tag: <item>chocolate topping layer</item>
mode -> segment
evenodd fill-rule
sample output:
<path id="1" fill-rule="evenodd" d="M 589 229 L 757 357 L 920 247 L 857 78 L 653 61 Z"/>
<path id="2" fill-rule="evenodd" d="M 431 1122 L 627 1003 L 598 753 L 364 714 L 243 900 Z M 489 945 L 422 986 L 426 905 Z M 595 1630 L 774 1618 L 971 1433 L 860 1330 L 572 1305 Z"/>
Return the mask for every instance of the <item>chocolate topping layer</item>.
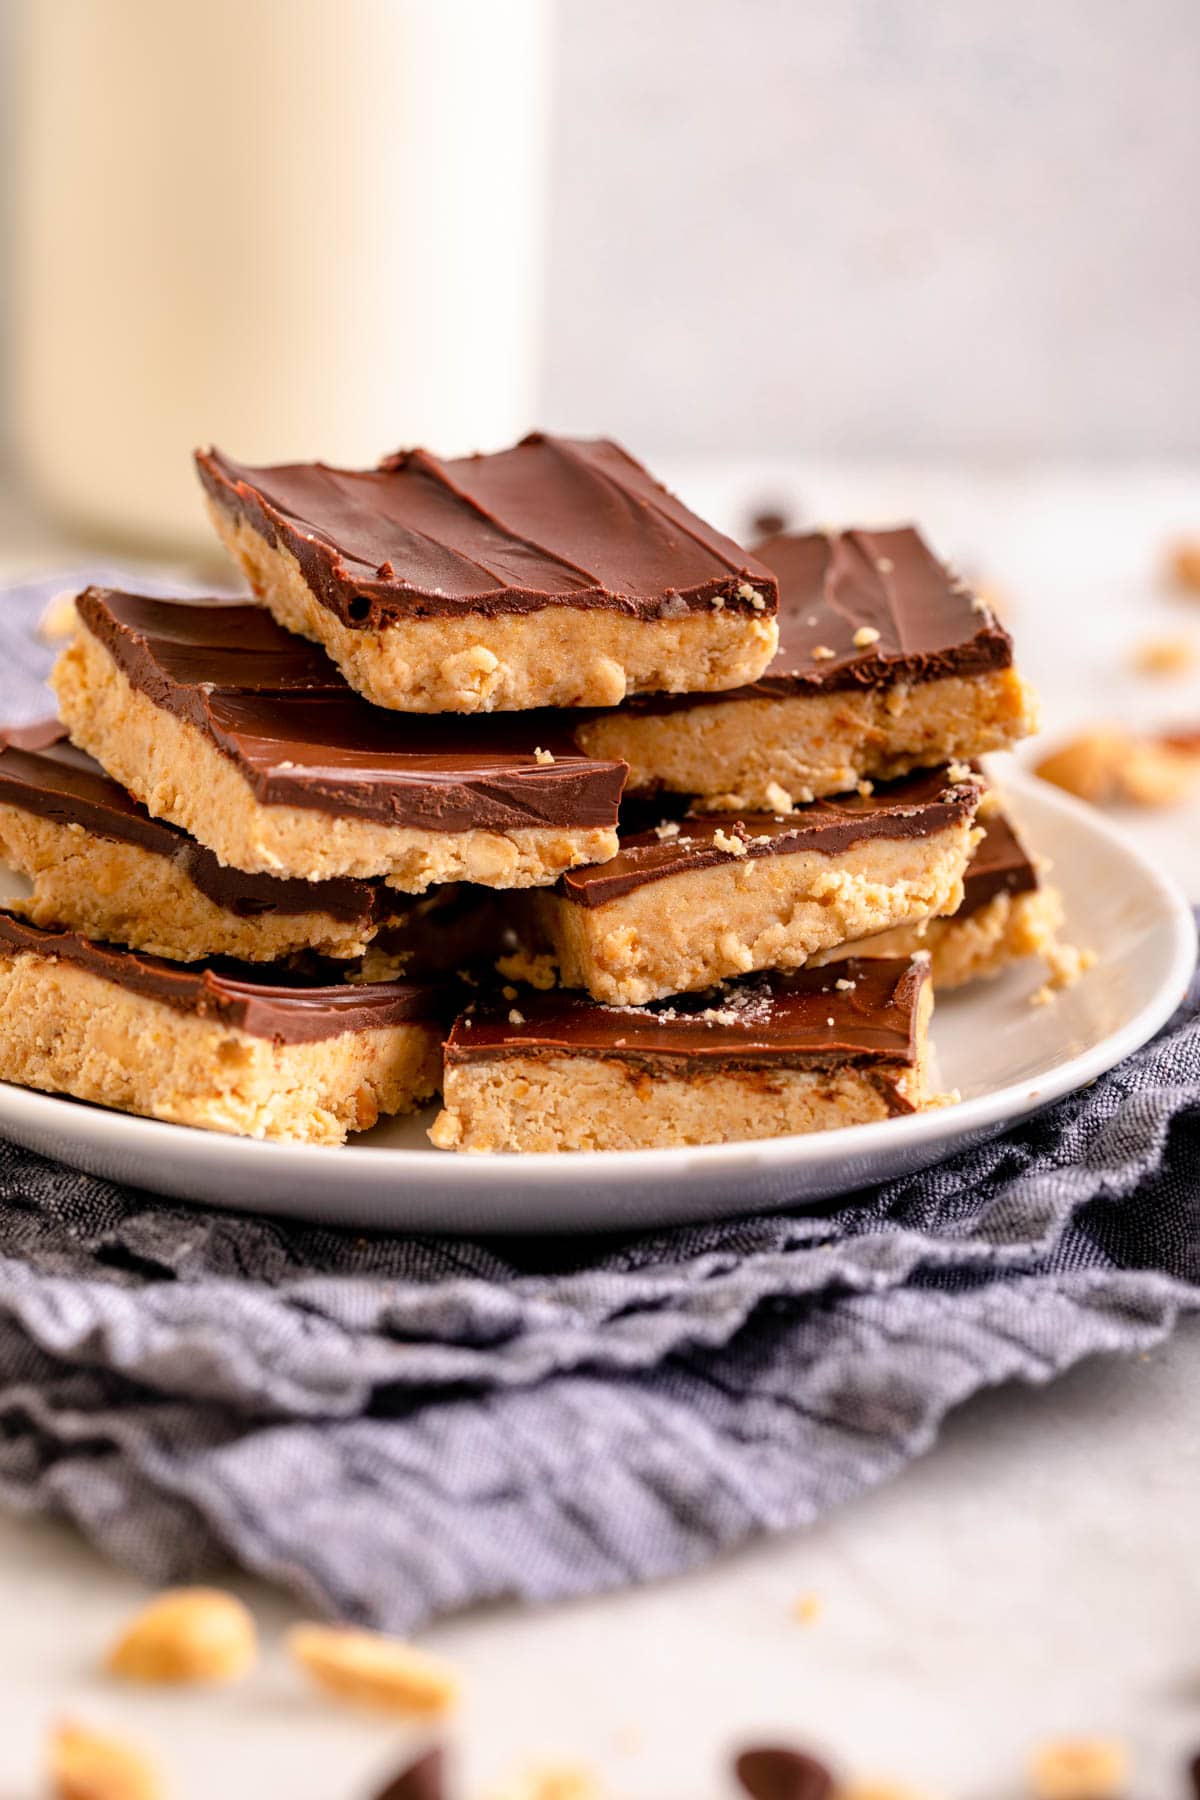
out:
<path id="1" fill-rule="evenodd" d="M 564 899 L 595 908 L 650 882 L 736 860 L 811 851 L 833 854 L 868 838 L 910 839 L 931 836 L 971 817 L 979 801 L 980 787 L 971 781 L 952 782 L 945 769 L 922 772 L 888 784 L 879 784 L 871 796 L 850 795 L 808 803 L 787 816 L 764 814 L 708 814 L 622 837 L 618 856 L 603 864 L 587 866 L 561 876 L 557 891 Z M 740 850 L 727 848 L 730 839 L 745 847 Z"/>
<path id="2" fill-rule="evenodd" d="M 120 987 L 188 1013 L 282 1044 L 298 1044 L 406 1022 L 436 1024 L 446 1018 L 449 1002 L 446 988 L 427 983 L 399 981 L 371 984 L 319 985 L 304 981 L 291 972 L 269 981 L 261 964 L 251 969 L 231 961 L 215 960 L 206 966 L 181 964 L 92 941 L 70 932 L 42 930 L 0 910 L 0 955 L 30 954 L 72 964 Z"/>
<path id="3" fill-rule="evenodd" d="M 964 899 L 955 916 L 960 919 L 980 909 L 1001 893 L 1015 895 L 1036 890 L 1040 884 L 1036 868 L 1011 824 L 1002 814 L 991 814 L 982 822 L 986 834 L 976 849 L 964 877 Z"/>
<path id="4" fill-rule="evenodd" d="M 77 825 L 97 837 L 129 843 L 173 861 L 202 894 L 241 918 L 273 913 L 292 915 L 320 912 L 341 921 L 366 923 L 402 913 L 405 901 L 382 883 L 345 877 L 316 882 L 245 873 L 221 864 L 213 854 L 175 826 L 154 818 L 89 756 L 69 742 L 61 724 L 53 721 L 19 730 L 0 727 L 0 802 L 65 826 Z"/>
<path id="5" fill-rule="evenodd" d="M 660 712 L 698 704 L 718 704 L 755 698 L 785 698 L 900 682 L 923 682 L 953 675 L 970 676 L 1012 666 L 1012 641 L 988 607 L 934 555 L 914 527 L 876 531 L 852 530 L 838 533 L 780 534 L 759 546 L 758 555 L 779 578 L 779 646 L 774 659 L 756 683 L 714 694 L 634 696 L 622 703 L 626 710 Z M 853 637 L 864 627 L 879 634 L 872 643 L 856 646 Z"/>
<path id="6" fill-rule="evenodd" d="M 457 1019 L 446 1046 L 447 1065 L 498 1057 L 559 1056 L 613 1057 L 626 1061 L 684 1068 L 693 1066 L 760 1067 L 911 1066 L 915 1060 L 917 1005 L 930 971 L 927 959 L 846 961 L 834 967 L 747 977 L 705 994 L 681 996 L 643 1008 L 608 1007 L 563 990 L 522 994 L 517 1006 L 524 1022 L 512 1024 L 508 1003 L 490 1003 Z"/>
<path id="7" fill-rule="evenodd" d="M 352 815 L 396 826 L 448 832 L 549 827 L 612 828 L 627 765 L 583 756 L 564 727 L 562 715 L 539 711 L 478 716 L 397 714 L 372 706 L 354 694 L 320 650 L 285 631 L 260 607 L 227 600 L 161 601 L 90 587 L 76 603 L 82 626 L 101 642 L 135 689 L 200 731 L 236 766 L 261 804 L 299 806 L 336 815 Z M 537 760 L 538 749 L 553 755 L 551 763 Z"/>
<path id="8" fill-rule="evenodd" d="M 374 471 L 348 471 L 317 464 L 246 468 L 214 450 L 196 453 L 200 479 L 216 504 L 295 556 L 314 595 L 347 626 L 376 630 L 397 619 L 534 612 L 552 606 L 610 610 L 649 620 L 707 608 L 718 600 L 733 610 L 775 612 L 778 584 L 764 564 L 695 516 L 622 449 L 607 440 L 579 440 L 532 434 L 507 451 L 443 462 L 421 448 L 388 456 Z"/>

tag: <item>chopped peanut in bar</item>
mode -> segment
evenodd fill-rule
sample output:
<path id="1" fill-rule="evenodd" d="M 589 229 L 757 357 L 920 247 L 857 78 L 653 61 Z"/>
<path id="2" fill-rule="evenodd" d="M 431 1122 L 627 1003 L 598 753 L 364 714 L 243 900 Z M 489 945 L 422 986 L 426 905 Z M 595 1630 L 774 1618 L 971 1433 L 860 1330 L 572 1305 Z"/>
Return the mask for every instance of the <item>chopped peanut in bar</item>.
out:
<path id="1" fill-rule="evenodd" d="M 1197 659 L 1195 642 L 1187 636 L 1147 638 L 1141 641 L 1133 651 L 1133 665 L 1139 673 L 1158 676 L 1172 676 L 1185 674 L 1194 667 Z"/>
<path id="2" fill-rule="evenodd" d="M 397 1639 L 362 1629 L 306 1623 L 295 1626 L 288 1632 L 286 1642 L 291 1658 L 328 1692 L 343 1699 L 406 1715 L 429 1715 L 447 1712 L 458 1702 L 460 1684 L 457 1672 L 446 1662 Z"/>
<path id="3" fill-rule="evenodd" d="M 1188 797 L 1200 780 L 1200 742 L 1185 735 L 1136 736 L 1118 728 L 1103 728 L 1080 735 L 1041 760 L 1034 770 L 1043 779 L 1096 805 L 1128 804 L 1149 808 L 1176 804 Z"/>
<path id="4" fill-rule="evenodd" d="M 543 748 L 537 747 L 534 751 L 534 755 L 535 761 L 540 765 L 547 766 L 555 764 L 555 757 L 551 752 Z"/>
<path id="5" fill-rule="evenodd" d="M 111 1647 L 104 1662 L 110 1672 L 136 1682 L 173 1684 L 229 1682 L 246 1675 L 258 1658 L 257 1632 L 253 1615 L 237 1597 L 217 1589 L 194 1587 L 164 1591 L 141 1610 Z"/>
<path id="6" fill-rule="evenodd" d="M 794 810 L 791 796 L 778 782 L 772 781 L 766 787 L 764 791 L 767 804 L 772 813 L 779 815 L 788 815 Z"/>
<path id="7" fill-rule="evenodd" d="M 1116 1739 L 1083 1738 L 1052 1741 L 1040 1746 L 1031 1757 L 1029 1768 L 1030 1789 L 1036 1800 L 1123 1800 L 1128 1793 L 1131 1773 L 1128 1752 L 1124 1744 Z"/>
<path id="8" fill-rule="evenodd" d="M 1170 547 L 1167 556 L 1167 571 L 1172 584 L 1193 594 L 1200 594 L 1200 537 L 1176 540 Z"/>
<path id="9" fill-rule="evenodd" d="M 53 1730 L 48 1749 L 49 1790 L 54 1800 L 164 1800 L 166 1786 L 157 1768 L 144 1752 L 125 1740 L 66 1720 Z"/>

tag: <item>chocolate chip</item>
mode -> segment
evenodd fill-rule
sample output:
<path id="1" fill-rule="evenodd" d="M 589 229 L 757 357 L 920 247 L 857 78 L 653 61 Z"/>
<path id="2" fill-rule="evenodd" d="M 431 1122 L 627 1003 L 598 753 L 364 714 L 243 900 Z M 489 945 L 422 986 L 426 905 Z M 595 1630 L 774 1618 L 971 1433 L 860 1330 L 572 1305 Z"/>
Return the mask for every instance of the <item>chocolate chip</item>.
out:
<path id="1" fill-rule="evenodd" d="M 379 1791 L 374 1800 L 443 1800 L 444 1784 L 444 1752 L 441 1746 L 435 1746 L 399 1773 Z"/>
<path id="2" fill-rule="evenodd" d="M 793 518 L 792 510 L 782 505 L 764 505 L 752 514 L 750 523 L 751 535 L 755 540 L 772 537 L 789 528 Z"/>
<path id="3" fill-rule="evenodd" d="M 744 1750 L 736 1757 L 735 1770 L 738 1781 L 752 1800 L 828 1800 L 834 1789 L 834 1776 L 823 1763 L 805 1752 L 780 1746 L 764 1746 Z"/>

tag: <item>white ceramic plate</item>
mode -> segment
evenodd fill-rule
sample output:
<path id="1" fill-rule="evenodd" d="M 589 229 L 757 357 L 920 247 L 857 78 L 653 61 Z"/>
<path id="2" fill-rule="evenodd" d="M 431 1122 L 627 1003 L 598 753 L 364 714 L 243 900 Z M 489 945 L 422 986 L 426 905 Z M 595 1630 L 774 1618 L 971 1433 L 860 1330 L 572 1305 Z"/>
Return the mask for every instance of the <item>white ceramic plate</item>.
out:
<path id="1" fill-rule="evenodd" d="M 344 1225 L 453 1233 L 550 1232 L 634 1227 L 712 1218 L 792 1203 L 812 1203 L 932 1164 L 1094 1079 L 1152 1036 L 1183 998 L 1197 953 L 1192 915 L 1181 893 L 1095 813 L 1031 778 L 1015 774 L 1005 782 L 1014 815 L 1037 850 L 1050 856 L 1067 906 L 1067 936 L 1099 953 L 1096 967 L 1050 1006 L 1032 1010 L 1028 1000 L 1045 976 L 1034 964 L 937 1002 L 934 1039 L 941 1085 L 961 1091 L 961 1104 L 934 1112 L 825 1133 L 689 1149 L 480 1158 L 437 1152 L 423 1136 L 432 1115 L 384 1124 L 344 1149 L 257 1142 L 131 1117 L 0 1083 L 0 1134 L 79 1168 L 180 1198 Z"/>

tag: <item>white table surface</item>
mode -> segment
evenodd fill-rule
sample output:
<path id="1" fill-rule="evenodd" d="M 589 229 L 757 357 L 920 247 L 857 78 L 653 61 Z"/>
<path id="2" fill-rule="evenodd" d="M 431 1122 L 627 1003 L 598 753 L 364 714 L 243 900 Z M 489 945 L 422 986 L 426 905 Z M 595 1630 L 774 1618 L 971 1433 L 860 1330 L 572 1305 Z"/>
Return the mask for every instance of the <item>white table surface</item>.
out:
<path id="1" fill-rule="evenodd" d="M 1148 1356 L 1085 1364 L 1048 1390 L 1005 1389 L 966 1406 L 923 1461 L 814 1529 L 726 1556 L 702 1572 L 640 1591 L 535 1611 L 499 1606 L 437 1626 L 424 1639 L 462 1664 L 469 1699 L 454 1729 L 465 1797 L 476 1800 L 530 1761 L 583 1761 L 629 1800 L 691 1800 L 725 1791 L 723 1759 L 731 1745 L 769 1733 L 810 1742 L 853 1770 L 972 1800 L 1019 1793 L 1026 1748 L 1047 1734 L 1095 1730 L 1125 1734 L 1137 1755 L 1139 1800 L 1183 1794 L 1178 1761 L 1200 1745 L 1200 1323 Z M 669 470 L 689 499 L 735 529 L 744 528 L 747 500 L 802 502 L 806 520 L 921 518 L 942 549 L 1003 595 L 1023 666 L 1043 691 L 1049 736 L 1102 718 L 1200 724 L 1200 675 L 1158 682 L 1130 673 L 1129 647 L 1152 632 L 1200 637 L 1200 603 L 1170 594 L 1156 577 L 1166 541 L 1181 531 L 1200 533 L 1200 469 L 959 471 L 806 465 Z M 46 1724 L 65 1709 L 139 1733 L 169 1763 L 178 1800 L 361 1800 L 419 1738 L 311 1700 L 274 1650 L 257 1678 L 225 1695 L 128 1693 L 94 1674 L 98 1653 L 141 1596 L 140 1584 L 100 1561 L 65 1525 L 0 1518 L 0 1800 L 31 1794 Z M 0 493 L 0 574 L 67 566 L 77 554 L 24 503 Z M 1200 900 L 1200 802 L 1167 815 L 1130 815 L 1129 830 Z M 284 1597 L 240 1581 L 272 1641 L 294 1610 Z M 815 1623 L 796 1623 L 793 1603 L 809 1593 L 822 1603 Z"/>

